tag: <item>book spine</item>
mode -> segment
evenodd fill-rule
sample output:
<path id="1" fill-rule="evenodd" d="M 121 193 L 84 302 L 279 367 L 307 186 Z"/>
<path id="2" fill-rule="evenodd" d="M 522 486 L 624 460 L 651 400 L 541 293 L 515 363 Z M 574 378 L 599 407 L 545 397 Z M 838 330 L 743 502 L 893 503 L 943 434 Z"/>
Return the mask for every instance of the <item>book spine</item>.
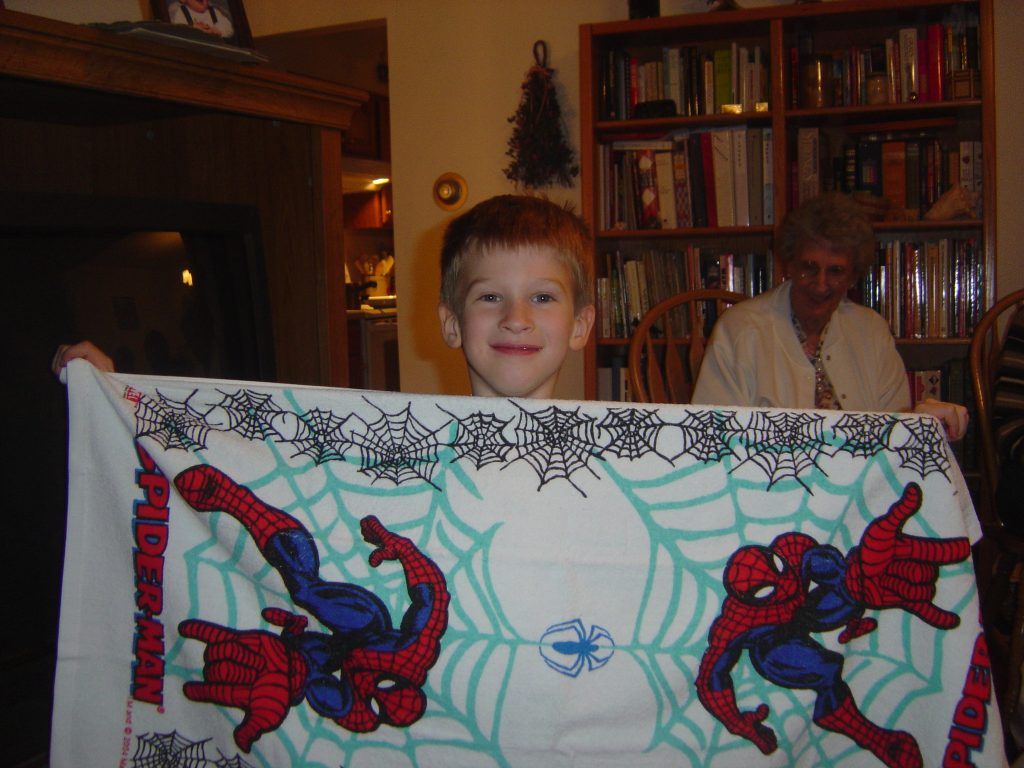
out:
<path id="1" fill-rule="evenodd" d="M 657 183 L 655 176 L 655 152 L 651 149 L 633 150 L 634 164 L 637 176 L 639 196 L 638 219 L 638 226 L 642 229 L 653 229 L 660 228 Z"/>
<path id="2" fill-rule="evenodd" d="M 703 78 L 702 82 L 703 104 L 703 110 L 702 114 L 710 115 L 715 113 L 715 63 L 710 54 L 705 54 L 702 60 Z"/>
<path id="3" fill-rule="evenodd" d="M 764 221 L 763 200 L 763 181 L 762 140 L 763 128 L 750 128 L 747 132 L 747 141 L 746 164 L 748 175 L 747 181 L 749 218 L 750 225 L 755 226 L 763 225 Z"/>
<path id="4" fill-rule="evenodd" d="M 881 154 L 882 194 L 899 213 L 899 219 L 905 218 L 905 211 L 907 207 L 907 172 L 906 145 L 904 141 L 883 141 L 881 145 Z"/>
<path id="5" fill-rule="evenodd" d="M 655 173 L 658 204 L 659 226 L 663 229 L 674 229 L 678 226 L 677 221 L 672 152 L 666 149 L 655 152 Z"/>
<path id="6" fill-rule="evenodd" d="M 719 227 L 719 222 L 717 211 L 717 201 L 715 189 L 715 183 L 712 141 L 713 132 L 708 131 L 701 134 L 701 151 L 703 171 L 705 204 L 707 212 L 707 227 Z"/>
<path id="7" fill-rule="evenodd" d="M 687 146 L 689 141 L 688 137 L 680 137 L 675 143 L 671 153 L 677 226 L 681 228 L 686 228 L 694 226 L 690 187 L 689 159 Z"/>
<path id="8" fill-rule="evenodd" d="M 721 112 L 723 105 L 734 103 L 733 92 L 733 71 L 732 62 L 733 56 L 730 48 L 716 49 L 713 53 L 714 92 L 714 106 L 712 111 L 716 113 Z"/>
<path id="9" fill-rule="evenodd" d="M 764 128 L 762 135 L 762 166 L 763 208 L 763 222 L 767 227 L 775 224 L 774 210 L 774 161 L 773 128 Z"/>
<path id="10" fill-rule="evenodd" d="M 881 184 L 881 154 L 880 141 L 875 137 L 870 136 L 859 140 L 857 148 L 857 160 L 859 168 L 858 177 L 858 189 L 880 197 L 882 193 Z"/>
<path id="11" fill-rule="evenodd" d="M 798 174 L 797 197 L 797 205 L 819 195 L 822 191 L 821 182 L 820 159 L 820 130 L 816 127 L 799 127 L 797 133 L 797 166 Z"/>
<path id="12" fill-rule="evenodd" d="M 705 188 L 703 168 L 702 145 L 702 133 L 693 134 L 688 138 L 687 145 L 691 200 L 694 227 L 708 227 L 708 222 L 705 195 Z"/>
<path id="13" fill-rule="evenodd" d="M 900 103 L 902 95 L 900 84 L 901 81 L 899 59 L 899 49 L 896 39 L 888 37 L 885 41 L 886 71 L 888 80 L 888 103 L 893 104 Z"/>
<path id="14" fill-rule="evenodd" d="M 711 143 L 713 155 L 712 165 L 713 171 L 715 206 L 717 221 L 717 226 L 723 227 L 736 225 L 733 143 L 731 132 L 725 128 L 711 132 Z"/>
<path id="15" fill-rule="evenodd" d="M 918 91 L 917 42 L 917 28 L 910 27 L 899 29 L 898 34 L 900 70 L 901 101 L 905 103 L 918 100 L 919 95 Z"/>
<path id="16" fill-rule="evenodd" d="M 946 89 L 945 45 L 945 33 L 944 26 L 940 23 L 932 23 L 927 26 L 928 56 L 928 67 L 929 101 L 943 101 Z"/>
<path id="17" fill-rule="evenodd" d="M 749 185 L 749 165 L 747 153 L 748 143 L 748 129 L 741 127 L 730 130 L 732 145 L 732 172 L 735 218 L 735 226 L 747 226 L 751 224 Z"/>

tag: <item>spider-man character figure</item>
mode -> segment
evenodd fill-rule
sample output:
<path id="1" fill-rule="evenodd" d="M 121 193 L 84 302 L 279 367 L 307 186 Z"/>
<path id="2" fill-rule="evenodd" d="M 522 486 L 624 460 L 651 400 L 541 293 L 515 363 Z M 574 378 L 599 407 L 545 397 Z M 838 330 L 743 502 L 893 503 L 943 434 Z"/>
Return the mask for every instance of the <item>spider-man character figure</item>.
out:
<path id="1" fill-rule="evenodd" d="M 316 712 L 355 732 L 373 731 L 382 723 L 405 727 L 420 719 L 427 703 L 421 687 L 438 657 L 450 599 L 442 572 L 408 539 L 389 532 L 373 515 L 360 520 L 362 537 L 376 547 L 368 557 L 373 568 L 385 560 L 399 560 L 404 570 L 411 603 L 398 629 L 394 627 L 387 607 L 375 594 L 355 584 L 327 582 L 319 577 L 319 558 L 313 538 L 291 515 L 268 505 L 213 466 L 198 465 L 182 471 L 173 481 L 183 497 L 197 512 L 222 511 L 236 518 L 246 529 L 269 564 L 279 572 L 294 603 L 318 619 L 331 633 L 306 631 L 307 619 L 279 608 L 265 608 L 261 614 L 270 623 L 283 628 L 280 636 L 264 630 L 238 630 L 199 620 L 185 620 L 179 626 L 179 635 L 205 642 L 203 682 L 185 682 L 184 695 L 191 700 L 239 708 L 246 714 L 233 734 L 238 747 L 248 753 L 254 741 L 283 722 L 290 707 L 306 699 Z"/>
<path id="2" fill-rule="evenodd" d="M 810 634 L 843 628 L 837 640 L 842 644 L 876 629 L 877 621 L 863 616 L 866 609 L 903 608 L 939 630 L 957 627 L 959 616 L 933 605 L 940 566 L 966 560 L 971 549 L 967 538 L 929 539 L 903 534 L 903 524 L 921 508 L 921 487 L 911 482 L 886 514 L 869 523 L 859 544 L 844 558 L 839 550 L 796 532 L 781 534 L 768 546 L 745 546 L 734 552 L 722 578 L 728 594 L 709 632 L 709 645 L 702 659 L 696 687 L 701 703 L 732 733 L 752 741 L 766 755 L 777 749 L 776 733 L 763 723 L 770 710 L 764 702 L 753 711 L 739 711 L 730 673 L 745 649 L 755 670 L 768 681 L 788 688 L 813 690 L 817 694 L 812 721 L 825 729 L 848 735 L 860 746 L 871 751 L 888 767 L 915 768 L 923 764 L 917 741 L 907 732 L 885 730 L 868 719 L 858 708 L 842 676 L 844 657 L 813 640 Z"/>

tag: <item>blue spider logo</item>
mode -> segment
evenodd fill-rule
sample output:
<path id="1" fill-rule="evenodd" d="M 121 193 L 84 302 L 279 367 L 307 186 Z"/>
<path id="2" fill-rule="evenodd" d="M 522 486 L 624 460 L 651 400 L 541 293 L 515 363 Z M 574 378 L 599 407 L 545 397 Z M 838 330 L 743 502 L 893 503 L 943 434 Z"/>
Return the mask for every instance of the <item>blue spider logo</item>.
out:
<path id="1" fill-rule="evenodd" d="M 588 634 L 581 620 L 577 618 L 550 626 L 544 633 L 540 641 L 539 650 L 546 664 L 554 670 L 564 675 L 575 678 L 582 672 L 585 665 L 589 672 L 603 667 L 610 659 L 614 653 L 615 643 L 609 632 L 599 625 L 592 625 Z"/>

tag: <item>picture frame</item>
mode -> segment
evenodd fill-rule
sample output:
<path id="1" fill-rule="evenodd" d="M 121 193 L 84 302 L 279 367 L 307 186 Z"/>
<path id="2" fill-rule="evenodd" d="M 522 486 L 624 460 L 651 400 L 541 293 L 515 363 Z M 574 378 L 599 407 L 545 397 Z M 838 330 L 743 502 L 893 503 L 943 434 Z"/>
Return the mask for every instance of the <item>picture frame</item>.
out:
<path id="1" fill-rule="evenodd" d="M 157 19 L 175 25 L 184 25 L 207 32 L 222 42 L 243 48 L 252 49 L 254 45 L 242 0 L 151 0 L 152 11 Z"/>

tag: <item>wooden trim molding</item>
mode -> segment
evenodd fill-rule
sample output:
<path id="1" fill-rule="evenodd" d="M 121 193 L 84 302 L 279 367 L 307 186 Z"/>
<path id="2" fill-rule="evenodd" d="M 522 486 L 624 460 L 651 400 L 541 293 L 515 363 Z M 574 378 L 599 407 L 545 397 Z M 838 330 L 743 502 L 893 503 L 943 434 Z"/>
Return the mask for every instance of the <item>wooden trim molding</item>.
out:
<path id="1" fill-rule="evenodd" d="M 367 91 L 278 70 L 266 64 L 233 61 L 190 50 L 132 38 L 96 28 L 81 26 L 0 8 L 0 74 L 13 77 L 197 107 L 344 130 L 349 128 L 353 114 L 369 97 Z"/>

